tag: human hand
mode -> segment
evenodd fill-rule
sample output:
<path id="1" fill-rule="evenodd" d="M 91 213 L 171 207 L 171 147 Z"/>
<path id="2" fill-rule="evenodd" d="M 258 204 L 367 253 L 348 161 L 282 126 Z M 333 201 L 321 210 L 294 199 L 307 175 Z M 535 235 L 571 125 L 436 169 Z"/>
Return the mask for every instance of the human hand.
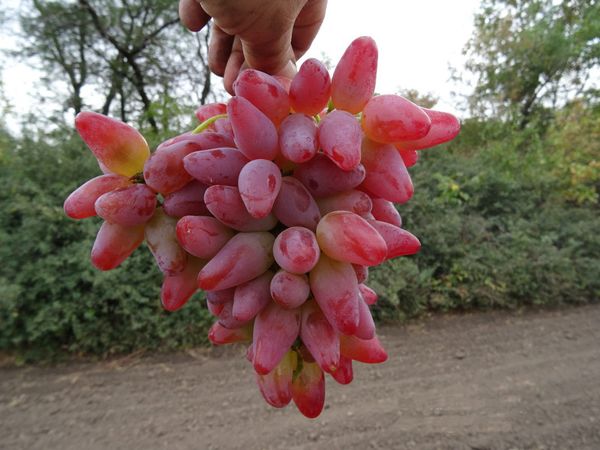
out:
<path id="1" fill-rule="evenodd" d="M 232 87 L 234 81 L 241 69 L 249 67 L 275 75 L 285 76 L 290 78 L 296 73 L 295 63 L 310 47 L 324 19 L 327 0 L 180 0 L 179 13 L 182 23 L 192 31 L 200 31 L 212 18 L 213 23 L 211 40 L 209 44 L 208 57 L 209 66 L 212 72 L 224 78 L 224 84 L 227 91 L 233 94 Z"/>

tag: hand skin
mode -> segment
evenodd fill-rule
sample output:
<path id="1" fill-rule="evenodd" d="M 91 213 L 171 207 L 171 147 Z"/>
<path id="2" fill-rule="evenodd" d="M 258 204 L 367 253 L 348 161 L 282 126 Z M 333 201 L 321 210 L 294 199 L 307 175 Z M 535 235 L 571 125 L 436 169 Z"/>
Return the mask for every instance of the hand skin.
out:
<path id="1" fill-rule="evenodd" d="M 310 47 L 324 19 L 327 0 L 180 0 L 179 13 L 182 23 L 192 31 L 199 31 L 212 19 L 213 23 L 208 55 L 209 66 L 212 72 L 223 77 L 226 90 L 233 95 L 232 85 L 240 70 L 249 67 L 275 75 L 293 77 L 296 71 L 295 63 Z"/>

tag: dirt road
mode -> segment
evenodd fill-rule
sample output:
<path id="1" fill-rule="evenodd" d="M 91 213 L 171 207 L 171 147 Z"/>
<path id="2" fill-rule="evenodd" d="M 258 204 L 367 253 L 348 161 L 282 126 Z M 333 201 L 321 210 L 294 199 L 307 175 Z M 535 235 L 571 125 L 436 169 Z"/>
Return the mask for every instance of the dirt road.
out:
<path id="1" fill-rule="evenodd" d="M 302 417 L 292 405 L 280 411 L 266 406 L 254 385 L 253 375 L 241 348 L 186 352 L 182 354 L 145 357 L 134 356 L 101 363 L 81 363 L 49 368 L 0 368 L 0 449 L 29 449 L 304 449 L 600 449 L 600 304 L 585 307 L 522 314 L 493 313 L 436 317 L 396 328 L 385 327 L 379 332 L 391 358 L 380 366 L 355 365 L 354 383 L 341 387 L 328 379 L 326 409 L 319 419 L 311 421 Z"/>

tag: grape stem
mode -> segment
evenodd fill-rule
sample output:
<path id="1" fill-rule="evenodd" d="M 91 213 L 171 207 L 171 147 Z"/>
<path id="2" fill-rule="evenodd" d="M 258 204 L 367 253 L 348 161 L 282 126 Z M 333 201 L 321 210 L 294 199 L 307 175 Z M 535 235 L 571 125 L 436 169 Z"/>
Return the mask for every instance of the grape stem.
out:
<path id="1" fill-rule="evenodd" d="M 198 134 L 204 131 L 212 124 L 217 120 L 223 118 L 228 118 L 227 114 L 218 114 L 216 115 L 211 117 L 207 119 L 195 128 L 192 132 L 192 134 Z"/>

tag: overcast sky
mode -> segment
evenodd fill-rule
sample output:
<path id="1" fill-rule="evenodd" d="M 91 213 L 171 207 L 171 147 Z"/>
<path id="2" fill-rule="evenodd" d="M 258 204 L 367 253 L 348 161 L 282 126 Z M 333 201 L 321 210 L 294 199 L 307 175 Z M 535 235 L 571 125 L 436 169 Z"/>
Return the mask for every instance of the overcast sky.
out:
<path id="1" fill-rule="evenodd" d="M 335 64 L 349 43 L 358 36 L 368 35 L 374 38 L 379 48 L 379 59 L 378 78 L 376 90 L 380 93 L 393 93 L 406 88 L 416 89 L 423 93 L 429 92 L 441 98 L 437 108 L 457 113 L 450 92 L 457 87 L 449 81 L 450 74 L 449 65 L 460 68 L 464 60 L 460 52 L 472 33 L 473 19 L 479 0 L 463 0 L 452 2 L 445 0 L 361 0 L 329 0 L 326 18 L 319 34 L 307 56 L 321 59 L 325 54 Z M 20 111 L 30 110 L 35 104 L 29 93 L 39 74 L 23 65 L 16 65 L 4 68 L 2 72 L 6 97 Z M 20 0 L 2 0 L 3 8 L 19 6 Z"/>

